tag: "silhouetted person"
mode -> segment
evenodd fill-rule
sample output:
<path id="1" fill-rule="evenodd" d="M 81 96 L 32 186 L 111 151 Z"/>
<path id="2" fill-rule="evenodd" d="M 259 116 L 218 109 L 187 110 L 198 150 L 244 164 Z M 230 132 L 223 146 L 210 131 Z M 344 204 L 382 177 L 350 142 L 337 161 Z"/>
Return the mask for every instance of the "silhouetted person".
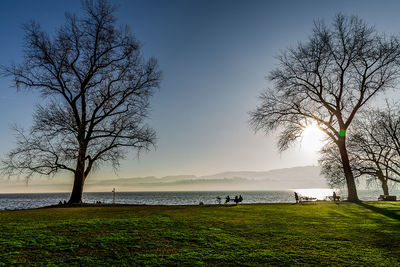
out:
<path id="1" fill-rule="evenodd" d="M 299 197 L 297 193 L 298 192 L 294 192 L 295 196 L 296 204 L 299 203 Z"/>
<path id="2" fill-rule="evenodd" d="M 242 196 L 240 194 L 239 196 L 239 200 L 238 198 L 239 202 L 240 202 L 244 201 L 243 200 Z"/>
<path id="3" fill-rule="evenodd" d="M 229 194 L 226 198 L 225 204 L 229 202 L 230 202 L 230 198 Z"/>
<path id="4" fill-rule="evenodd" d="M 234 201 L 236 204 L 236 206 L 239 202 L 239 199 L 237 195 L 236 195 L 234 199 Z"/>
<path id="5" fill-rule="evenodd" d="M 216 199 L 218 204 L 220 205 L 221 203 L 221 197 L 219 196 L 218 195 Z"/>
<path id="6" fill-rule="evenodd" d="M 336 201 L 338 200 L 338 198 L 335 192 L 333 192 L 333 200 Z"/>

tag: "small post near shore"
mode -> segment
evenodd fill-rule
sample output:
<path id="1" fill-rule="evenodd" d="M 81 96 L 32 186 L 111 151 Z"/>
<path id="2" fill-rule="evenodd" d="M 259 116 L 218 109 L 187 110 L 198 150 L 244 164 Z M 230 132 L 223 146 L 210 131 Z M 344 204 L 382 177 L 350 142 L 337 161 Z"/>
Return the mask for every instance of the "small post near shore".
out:
<path id="1" fill-rule="evenodd" d="M 113 195 L 113 202 L 111 203 L 115 204 L 115 189 L 114 187 L 112 191 Z"/>

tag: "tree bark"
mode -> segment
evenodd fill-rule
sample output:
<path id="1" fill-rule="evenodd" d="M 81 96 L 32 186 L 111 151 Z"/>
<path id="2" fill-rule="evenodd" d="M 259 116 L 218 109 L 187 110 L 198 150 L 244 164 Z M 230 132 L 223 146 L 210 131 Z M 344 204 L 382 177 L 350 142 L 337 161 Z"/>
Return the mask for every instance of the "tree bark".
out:
<path id="1" fill-rule="evenodd" d="M 359 198 L 358 197 L 357 190 L 354 177 L 351 168 L 348 153 L 346 147 L 345 140 L 345 136 L 339 138 L 338 146 L 339 148 L 340 153 L 345 177 L 347 186 L 348 194 L 347 200 L 350 202 L 360 202 Z"/>
<path id="2" fill-rule="evenodd" d="M 382 187 L 384 195 L 389 195 L 389 191 L 386 179 L 385 181 L 382 182 Z"/>
<path id="3" fill-rule="evenodd" d="M 77 204 L 82 203 L 83 188 L 85 177 L 84 178 L 84 173 L 83 171 L 81 172 L 76 171 L 74 177 L 74 183 L 73 188 L 68 204 Z"/>
<path id="4" fill-rule="evenodd" d="M 83 185 L 84 187 L 85 177 L 85 150 L 81 147 L 79 151 L 75 173 L 74 178 L 74 183 L 73 188 L 70 199 L 67 204 L 77 204 L 82 203 Z"/>
<path id="5" fill-rule="evenodd" d="M 382 189 L 383 190 L 383 194 L 385 195 L 389 195 L 389 191 L 387 181 L 384 177 L 383 173 L 381 172 L 383 171 L 378 171 L 377 175 L 379 180 L 380 180 Z"/>

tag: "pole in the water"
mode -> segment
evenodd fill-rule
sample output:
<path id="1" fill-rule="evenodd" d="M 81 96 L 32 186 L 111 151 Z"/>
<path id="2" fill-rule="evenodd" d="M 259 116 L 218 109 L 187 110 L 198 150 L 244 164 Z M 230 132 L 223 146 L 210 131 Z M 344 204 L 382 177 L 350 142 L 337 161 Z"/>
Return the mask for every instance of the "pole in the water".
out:
<path id="1" fill-rule="evenodd" d="M 114 187 L 112 191 L 113 195 L 113 204 L 115 204 L 115 189 Z"/>

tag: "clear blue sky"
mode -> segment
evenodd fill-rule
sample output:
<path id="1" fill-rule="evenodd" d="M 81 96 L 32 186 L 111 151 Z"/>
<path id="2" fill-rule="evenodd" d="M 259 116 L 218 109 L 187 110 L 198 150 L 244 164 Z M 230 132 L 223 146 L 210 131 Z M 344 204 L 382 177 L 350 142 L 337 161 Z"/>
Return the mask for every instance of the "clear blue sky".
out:
<path id="1" fill-rule="evenodd" d="M 163 1 L 139 1 L 117 0 L 118 10 L 116 14 L 119 24 L 128 24 L 143 45 L 144 55 L 157 57 L 164 76 L 160 90 L 152 100 L 152 113 L 150 123 L 157 131 L 159 139 L 156 150 L 142 155 L 139 160 L 133 154 L 122 162 L 119 177 L 128 177 L 154 175 L 159 176 L 177 174 L 209 174 L 230 170 L 266 170 L 285 167 L 317 164 L 317 155 L 298 146 L 282 154 L 277 153 L 274 136 L 255 135 L 247 126 L 248 113 L 257 103 L 257 95 L 269 85 L 264 78 L 276 63 L 273 55 L 311 34 L 314 19 L 320 18 L 329 23 L 334 15 L 339 12 L 358 15 L 380 30 L 391 33 L 400 33 L 400 2 L 396 1 L 254 1 L 237 0 L 223 1 Z M 63 24 L 65 11 L 79 13 L 81 4 L 77 0 L 60 1 L 30 1 L 15 0 L 0 2 L 0 64 L 4 65 L 21 60 L 23 35 L 21 24 L 35 18 L 48 32 L 54 32 L 57 26 Z M 13 145 L 13 134 L 9 127 L 13 123 L 29 127 L 34 104 L 42 100 L 32 93 L 16 92 L 6 78 L 0 78 L 0 113 L 0 154 L 4 155 Z M 108 168 L 103 168 L 93 175 L 99 179 L 116 175 Z"/>

